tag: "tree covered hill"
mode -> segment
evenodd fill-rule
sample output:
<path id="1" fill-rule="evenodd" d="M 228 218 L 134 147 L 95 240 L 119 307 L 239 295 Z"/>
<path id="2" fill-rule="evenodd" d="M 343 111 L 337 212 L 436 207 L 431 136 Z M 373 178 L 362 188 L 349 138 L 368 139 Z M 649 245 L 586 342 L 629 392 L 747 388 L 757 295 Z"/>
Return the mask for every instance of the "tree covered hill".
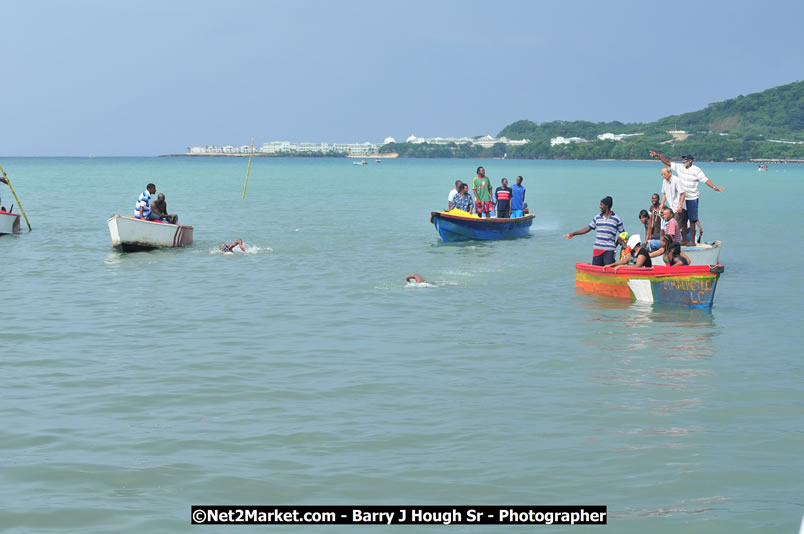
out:
<path id="1" fill-rule="evenodd" d="M 519 146 L 499 144 L 487 149 L 478 146 L 395 143 L 383 146 L 381 152 L 398 152 L 401 157 L 500 157 L 554 159 L 646 159 L 651 148 L 676 158 L 684 153 L 692 153 L 698 159 L 718 160 L 763 158 L 804 159 L 804 80 L 759 92 L 711 104 L 702 110 L 666 117 L 651 123 L 625 123 L 618 122 L 596 123 L 585 121 L 555 121 L 538 124 L 528 120 L 521 120 L 507 126 L 497 136 L 516 140 L 529 139 L 529 143 Z M 603 133 L 620 134 L 642 134 L 625 137 L 621 140 L 597 139 Z M 564 144 L 551 144 L 551 138 L 580 138 L 584 141 Z"/>
<path id="2" fill-rule="evenodd" d="M 523 119 L 504 128 L 498 135 L 514 139 L 528 139 L 532 142 L 523 146 L 509 148 L 508 155 L 512 157 L 587 159 L 610 158 L 620 159 L 645 158 L 650 149 L 663 150 L 669 153 L 692 152 L 698 159 L 804 158 L 804 82 L 796 82 L 761 92 L 711 104 L 702 110 L 666 117 L 651 123 L 593 123 L 585 121 L 556 121 L 539 124 Z M 620 141 L 598 140 L 597 136 L 606 132 L 615 134 L 638 133 L 643 135 L 630 137 Z M 589 141 L 550 146 L 550 138 L 560 137 L 578 137 Z M 684 131 L 685 134 L 670 135 L 667 131 Z M 660 145 L 672 145 L 674 149 L 668 150 Z"/>

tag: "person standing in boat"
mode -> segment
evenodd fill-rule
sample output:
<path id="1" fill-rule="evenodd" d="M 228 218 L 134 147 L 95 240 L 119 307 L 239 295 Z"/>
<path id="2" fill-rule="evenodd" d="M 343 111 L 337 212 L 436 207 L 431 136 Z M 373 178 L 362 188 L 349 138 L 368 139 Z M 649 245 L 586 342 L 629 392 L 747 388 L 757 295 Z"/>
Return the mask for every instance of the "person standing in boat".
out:
<path id="1" fill-rule="evenodd" d="M 472 213 L 473 205 L 472 197 L 469 193 L 469 188 L 468 184 L 461 183 L 460 188 L 460 193 L 454 198 L 453 205 L 454 208 L 470 213 Z"/>
<path id="2" fill-rule="evenodd" d="M 678 177 L 672 174 L 670 167 L 663 167 L 661 173 L 663 178 L 661 191 L 662 197 L 660 205 L 671 209 L 674 214 L 674 218 L 677 222 L 679 226 L 686 225 L 686 211 L 684 208 L 686 194 Z"/>
<path id="3" fill-rule="evenodd" d="M 499 187 L 495 190 L 496 212 L 498 218 L 510 218 L 511 204 L 512 188 L 508 187 L 508 182 L 507 178 L 502 178 L 501 183 L 501 187 Z"/>
<path id="4" fill-rule="evenodd" d="M 149 183 L 146 187 L 146 189 L 139 197 L 135 207 L 135 218 L 148 221 L 151 220 L 161 220 L 159 216 L 152 212 L 151 207 L 151 197 L 156 191 L 156 187 L 153 183 Z"/>
<path id="5" fill-rule="evenodd" d="M 687 228 L 687 224 L 683 224 L 681 228 L 682 246 L 690 239 L 689 245 L 695 245 L 695 224 L 698 220 L 699 183 L 703 182 L 717 192 L 722 192 L 724 188 L 715 186 L 706 176 L 700 168 L 693 164 L 694 158 L 691 154 L 682 155 L 682 164 L 674 163 L 663 156 L 651 150 L 650 155 L 659 159 L 666 165 L 670 166 L 671 170 L 676 172 L 680 180 L 686 194 L 685 199 L 687 218 L 689 224 L 691 236 L 688 236 Z"/>
<path id="6" fill-rule="evenodd" d="M 526 188 L 522 187 L 523 176 L 517 176 L 516 183 L 512 188 L 511 210 L 511 218 L 524 217 L 524 203 Z"/>
<path id="7" fill-rule="evenodd" d="M 581 229 L 571 233 L 565 234 L 565 239 L 570 239 L 575 236 L 585 234 L 592 230 L 596 230 L 596 237 L 594 243 L 592 265 L 602 266 L 614 263 L 615 259 L 615 251 L 617 243 L 617 236 L 624 231 L 624 226 L 622 221 L 611 209 L 613 205 L 613 197 L 607 196 L 600 201 L 600 213 L 593 218 L 589 225 Z"/>
<path id="8" fill-rule="evenodd" d="M 160 193 L 157 196 L 157 200 L 154 200 L 151 205 L 151 211 L 161 220 L 163 220 L 171 224 L 178 224 L 178 216 L 174 214 L 168 214 L 167 207 L 164 194 Z"/>
<path id="9" fill-rule="evenodd" d="M 482 166 L 477 168 L 477 175 L 473 180 L 473 187 L 475 202 L 475 211 L 480 218 L 485 213 L 487 218 L 491 218 L 491 212 L 493 208 L 492 200 L 492 187 L 489 180 L 485 174 L 485 170 Z"/>

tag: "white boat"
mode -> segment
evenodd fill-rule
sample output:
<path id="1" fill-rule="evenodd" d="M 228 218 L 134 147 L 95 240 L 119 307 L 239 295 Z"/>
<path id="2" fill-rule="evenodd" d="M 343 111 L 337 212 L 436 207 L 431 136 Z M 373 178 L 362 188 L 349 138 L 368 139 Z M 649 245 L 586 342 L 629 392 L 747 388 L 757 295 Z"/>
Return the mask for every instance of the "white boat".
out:
<path id="1" fill-rule="evenodd" d="M 5 234 L 20 233 L 20 215 L 3 211 L 0 211 L 0 235 Z"/>
<path id="2" fill-rule="evenodd" d="M 715 241 L 711 243 L 700 243 L 694 246 L 682 246 L 681 249 L 690 259 L 692 265 L 716 265 L 720 264 L 719 260 L 719 256 L 721 248 L 721 241 Z"/>
<path id="3" fill-rule="evenodd" d="M 113 245 L 125 252 L 129 252 L 159 248 L 166 248 L 181 247 L 191 245 L 193 241 L 193 227 L 154 221 L 147 221 L 128 216 L 112 215 L 107 221 Z"/>

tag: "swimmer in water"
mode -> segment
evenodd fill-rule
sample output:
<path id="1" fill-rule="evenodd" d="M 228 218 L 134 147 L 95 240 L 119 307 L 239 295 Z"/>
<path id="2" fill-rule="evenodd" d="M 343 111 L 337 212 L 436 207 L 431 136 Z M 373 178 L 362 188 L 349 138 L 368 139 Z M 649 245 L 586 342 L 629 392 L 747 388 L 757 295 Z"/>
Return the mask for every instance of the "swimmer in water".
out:
<path id="1" fill-rule="evenodd" d="M 420 283 L 418 284 L 425 283 L 425 282 L 421 276 L 417 274 L 411 274 L 406 277 L 406 281 L 409 283 Z"/>
<path id="2" fill-rule="evenodd" d="M 239 246 L 244 253 L 246 250 L 243 244 L 243 240 L 239 238 L 232 243 L 228 245 L 225 243 L 220 244 L 219 247 L 220 250 L 225 253 L 234 251 L 235 247 Z"/>

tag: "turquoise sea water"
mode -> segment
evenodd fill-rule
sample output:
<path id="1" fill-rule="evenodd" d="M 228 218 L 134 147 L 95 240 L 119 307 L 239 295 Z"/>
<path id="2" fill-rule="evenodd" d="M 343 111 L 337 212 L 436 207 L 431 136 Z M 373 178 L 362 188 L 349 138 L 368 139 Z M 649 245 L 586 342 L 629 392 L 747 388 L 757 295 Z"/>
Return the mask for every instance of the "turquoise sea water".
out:
<path id="1" fill-rule="evenodd" d="M 258 159 L 253 162 L 246 201 L 242 200 L 245 159 L 3 159 L 35 231 L 1 238 L 4 314 L 0 362 L 0 531 L 145 532 L 270 530 L 347 532 L 381 530 L 381 526 L 191 527 L 191 504 L 607 504 L 611 532 L 796 532 L 804 510 L 804 400 L 801 349 L 802 253 L 794 238 L 803 213 L 804 165 L 778 165 L 761 174 L 751 164 L 699 164 L 724 194 L 702 188 L 701 214 L 706 240 L 721 239 L 723 273 L 711 311 L 624 303 L 575 295 L 573 263 L 591 259 L 592 233 L 567 241 L 561 235 L 585 226 L 608 194 L 629 230 L 638 230 L 637 214 L 662 185 L 657 162 L 589 162 L 389 160 L 360 167 L 345 159 Z M 482 164 L 493 182 L 523 174 L 534 222 L 530 238 L 494 243 L 441 244 L 428 213 L 443 208 L 455 178 L 471 179 Z M 195 244 L 187 249 L 124 254 L 113 251 L 105 220 L 113 213 L 129 214 L 147 182 L 166 194 L 170 211 L 195 228 Z M 248 254 L 219 255 L 216 244 L 243 237 Z M 533 531 L 535 527 L 451 526 L 457 532 Z M 404 276 L 420 273 L 434 287 L 405 287 Z M 6 186 L 0 186 L 4 205 L 14 202 Z M 404 532 L 432 531 L 435 527 L 408 526 Z M 552 526 L 550 532 L 593 529 Z"/>

